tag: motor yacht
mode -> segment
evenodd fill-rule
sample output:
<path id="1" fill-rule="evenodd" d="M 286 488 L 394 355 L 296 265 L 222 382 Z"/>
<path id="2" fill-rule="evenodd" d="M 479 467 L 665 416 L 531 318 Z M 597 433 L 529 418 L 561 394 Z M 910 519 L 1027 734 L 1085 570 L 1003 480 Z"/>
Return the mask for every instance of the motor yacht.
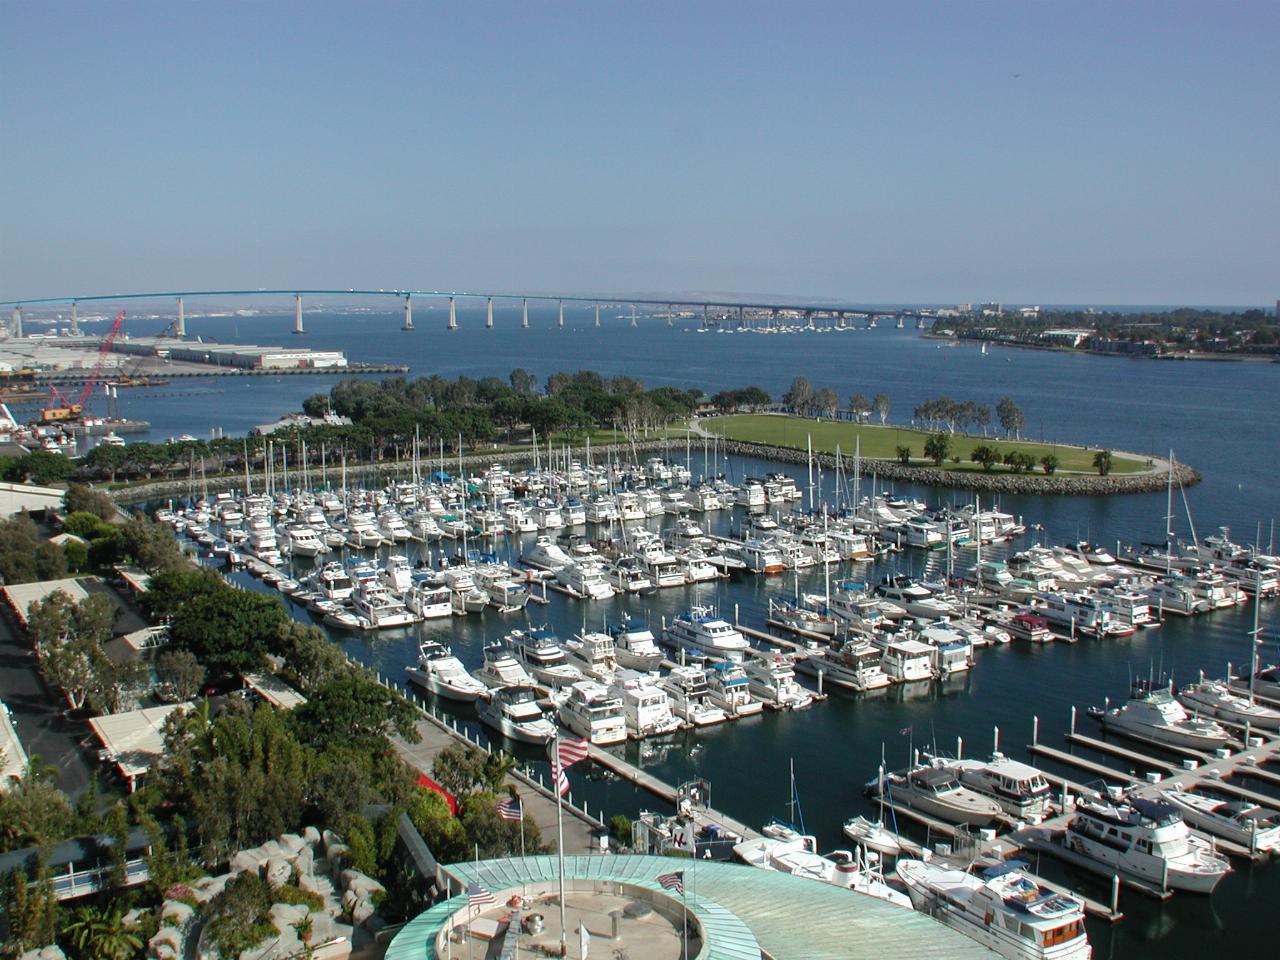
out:
<path id="1" fill-rule="evenodd" d="M 355 587 L 354 582 L 340 562 L 332 561 L 324 565 L 314 576 L 312 581 L 314 588 L 328 600 L 338 603 L 344 603 L 351 599 Z"/>
<path id="2" fill-rule="evenodd" d="M 592 680 L 582 680 L 567 687 L 567 697 L 558 709 L 558 716 L 561 723 L 571 731 L 593 744 L 601 746 L 624 742 L 627 738 L 627 728 L 622 701 L 603 684 Z"/>
<path id="3" fill-rule="evenodd" d="M 656 670 L 664 658 L 650 629 L 644 623 L 627 616 L 620 622 L 610 626 L 609 632 L 615 643 L 615 657 L 619 666 L 645 672 Z"/>
<path id="4" fill-rule="evenodd" d="M 409 679 L 442 698 L 465 702 L 474 701 L 486 693 L 485 685 L 471 676 L 447 646 L 435 641 L 428 640 L 419 645 L 420 658 L 418 665 L 405 667 Z"/>
<path id="5" fill-rule="evenodd" d="M 889 886 L 872 863 L 865 862 L 848 851 L 834 851 L 824 857 L 817 852 L 816 838 L 801 834 L 793 829 L 771 824 L 764 827 L 765 835 L 736 843 L 733 848 L 735 857 L 748 865 L 857 891 L 908 910 L 912 908 L 910 898 Z"/>
<path id="6" fill-rule="evenodd" d="M 1210 842 L 1192 835 L 1178 808 L 1171 804 L 1134 797 L 1122 801 L 1113 795 L 1097 800 L 1081 797 L 1077 799 L 1076 815 L 1069 824 L 1063 841 L 1066 848 L 1102 866 L 1107 874 L 1117 872 L 1168 889 L 1209 894 L 1231 869 L 1226 859 L 1213 853 Z"/>
<path id="7" fill-rule="evenodd" d="M 897 862 L 896 875 L 905 886 L 915 908 L 1011 960 L 1090 960 L 1092 953 L 1084 923 L 1084 905 L 1080 900 L 1042 885 L 1034 876 L 1016 868 L 1016 863 L 1002 863 L 977 877 L 960 868 L 924 860 L 907 859 Z"/>
<path id="8" fill-rule="evenodd" d="M 931 620 L 949 617 L 959 613 L 952 605 L 934 596 L 931 592 L 916 581 L 904 575 L 886 576 L 875 589 L 876 594 L 902 607 L 910 616 Z"/>
<path id="9" fill-rule="evenodd" d="M 709 702 L 706 676 L 703 669 L 695 665 L 674 667 L 661 681 L 662 688 L 669 698 L 673 713 L 682 720 L 694 726 L 708 726 L 728 720 L 725 712 Z"/>
<path id="10" fill-rule="evenodd" d="M 783 555 L 775 543 L 753 538 L 742 541 L 731 541 L 726 546 L 726 554 L 742 561 L 752 573 L 768 575 L 782 574 L 786 568 Z"/>
<path id="11" fill-rule="evenodd" d="M 579 598 L 594 600 L 608 600 L 616 594 L 614 588 L 605 577 L 601 563 L 594 559 L 583 558 L 572 562 L 555 570 L 556 580 L 569 591 Z"/>
<path id="12" fill-rule="evenodd" d="M 386 542 L 402 543 L 412 538 L 412 532 L 401 515 L 393 510 L 385 510 L 377 516 L 377 527 Z"/>
<path id="13" fill-rule="evenodd" d="M 743 635 L 709 607 L 695 606 L 674 618 L 664 629 L 664 641 L 671 646 L 697 654 L 703 654 L 714 658 L 741 661 L 749 645 Z"/>
<path id="14" fill-rule="evenodd" d="M 490 699 L 478 701 L 477 714 L 480 720 L 511 740 L 538 745 L 549 744 L 556 737 L 556 725 L 539 703 L 536 690 L 533 686 L 515 685 L 495 689 Z"/>
<path id="15" fill-rule="evenodd" d="M 409 610 L 406 605 L 375 579 L 369 579 L 362 582 L 359 589 L 354 595 L 352 600 L 354 611 L 366 624 L 365 628 L 374 630 L 389 629 L 412 625 L 420 620 L 418 615 Z"/>
<path id="16" fill-rule="evenodd" d="M 857 845 L 878 853 L 886 857 L 897 857 L 902 851 L 901 844 L 896 834 L 886 828 L 880 823 L 858 816 L 845 821 L 843 828 L 844 835 Z"/>
<path id="17" fill-rule="evenodd" d="M 929 680 L 934 677 L 934 650 L 930 645 L 914 639 L 883 639 L 878 644 L 881 648 L 881 664 L 884 672 L 892 682 L 907 683 Z"/>
<path id="18" fill-rule="evenodd" d="M 1161 618 L 1166 612 L 1184 616 L 1192 616 L 1207 612 L 1213 608 L 1208 601 L 1198 596 L 1189 578 L 1178 576 L 1168 576 L 1154 581 L 1144 588 L 1150 606 L 1155 606 Z"/>
<path id="19" fill-rule="evenodd" d="M 473 676 L 488 688 L 497 689 L 512 686 L 532 686 L 535 680 L 514 655 L 508 646 L 500 643 L 484 646 L 482 666 L 473 672 Z"/>
<path id="20" fill-rule="evenodd" d="M 515 656 L 533 676 L 535 681 L 554 688 L 564 687 L 584 679 L 581 670 L 569 663 L 557 636 L 546 628 L 535 628 L 528 630 L 515 630 L 508 634 L 506 641 Z"/>
<path id="21" fill-rule="evenodd" d="M 424 620 L 439 619 L 451 616 L 454 612 L 452 591 L 445 585 L 432 586 L 424 582 L 414 583 L 405 596 L 405 603 L 409 610 Z"/>
<path id="22" fill-rule="evenodd" d="M 564 643 L 563 648 L 570 663 L 579 668 L 587 677 L 606 684 L 611 683 L 617 671 L 616 653 L 614 640 L 608 634 L 597 632 L 582 632 Z"/>
<path id="23" fill-rule="evenodd" d="M 611 693 L 621 699 L 628 733 L 637 739 L 668 734 L 679 730 L 683 724 L 672 711 L 669 699 L 656 678 L 651 675 L 628 670 L 618 672 L 610 688 Z"/>
<path id="24" fill-rule="evenodd" d="M 1107 604 L 1095 595 L 1085 593 L 1047 592 L 1038 597 L 1034 610 L 1069 635 L 1084 634 L 1100 638 L 1128 636 L 1134 634 L 1134 627 L 1115 618 Z"/>
<path id="25" fill-rule="evenodd" d="M 285 528 L 281 544 L 283 550 L 293 556 L 303 556 L 312 557 L 328 552 L 328 548 L 311 527 L 300 524 L 291 524 Z"/>
<path id="26" fill-rule="evenodd" d="M 539 536 L 524 552 L 521 557 L 521 561 L 525 565 L 547 570 L 557 571 L 573 562 L 573 558 L 560 547 L 553 538 L 546 536 Z"/>
<path id="27" fill-rule="evenodd" d="M 885 776 L 883 783 L 884 796 L 896 803 L 901 803 L 948 823 L 985 826 L 1001 814 L 1001 807 L 994 801 L 961 784 L 958 778 L 948 769 L 925 765 L 913 767 L 904 773 L 892 773 Z M 879 790 L 881 783 L 872 780 L 871 789 Z"/>
<path id="28" fill-rule="evenodd" d="M 622 557 L 605 567 L 605 572 L 608 580 L 617 593 L 637 593 L 653 589 L 654 585 L 649 575 L 647 566 L 636 557 Z"/>
<path id="29" fill-rule="evenodd" d="M 1248 674 L 1232 677 L 1229 682 L 1230 687 L 1235 690 L 1245 692 L 1252 692 L 1272 700 L 1280 700 L 1280 666 L 1270 665 L 1257 670 L 1255 677 Z"/>
<path id="30" fill-rule="evenodd" d="M 819 678 L 822 684 L 832 684 L 856 692 L 862 692 L 888 687 L 892 681 L 883 668 L 883 651 L 866 640 L 847 640 L 838 647 L 826 650 L 811 650 L 807 657 L 796 661 L 796 668 L 800 671 Z"/>
<path id="31" fill-rule="evenodd" d="M 1023 640 L 1033 643 L 1045 643 L 1052 642 L 1055 638 L 1049 627 L 1047 619 L 1036 614 L 1022 612 L 1007 618 L 994 621 L 999 627 L 1004 629 L 1016 640 Z"/>
<path id="32" fill-rule="evenodd" d="M 746 657 L 743 664 L 751 695 L 761 702 L 776 709 L 799 709 L 807 707 L 813 703 L 813 696 L 795 681 L 794 662 L 791 658 L 778 654 L 772 657 Z"/>
<path id="33" fill-rule="evenodd" d="M 407 594 L 413 583 L 412 568 L 407 558 L 403 555 L 391 554 L 385 560 L 383 571 L 383 580 L 390 590 L 398 596 L 403 597 Z"/>
<path id="34" fill-rule="evenodd" d="M 1051 814 L 1052 789 L 1041 771 L 1030 765 L 1013 760 L 1001 753 L 994 753 L 988 760 L 933 758 L 933 764 L 950 770 L 964 786 L 996 802 L 1004 812 L 1020 821 L 1039 823 Z"/>
<path id="35" fill-rule="evenodd" d="M 764 703 L 752 696 L 748 677 L 741 663 L 726 660 L 713 663 L 707 668 L 708 697 L 711 703 L 725 711 L 733 719 L 758 714 L 763 711 Z"/>
<path id="36" fill-rule="evenodd" d="M 1252 729 L 1280 731 L 1280 711 L 1251 701 L 1247 697 L 1233 692 L 1226 682 L 1213 680 L 1202 680 L 1176 689 L 1175 697 L 1185 708 L 1195 714 L 1205 715 L 1239 725 L 1249 724 Z"/>
<path id="37" fill-rule="evenodd" d="M 1107 709 L 1090 708 L 1090 715 L 1099 720 L 1107 731 L 1168 746 L 1206 751 L 1212 751 L 1227 745 L 1231 738 L 1227 730 L 1214 720 L 1190 716 L 1173 695 L 1170 687 L 1155 687 L 1141 680 L 1132 689 L 1128 700 L 1122 707 Z"/>
<path id="38" fill-rule="evenodd" d="M 1175 787 L 1159 792 L 1160 799 L 1178 810 L 1184 820 L 1191 826 L 1217 837 L 1237 843 L 1252 851 L 1275 854 L 1280 852 L 1280 812 L 1260 806 L 1248 800 L 1226 799 L 1190 792 Z"/>

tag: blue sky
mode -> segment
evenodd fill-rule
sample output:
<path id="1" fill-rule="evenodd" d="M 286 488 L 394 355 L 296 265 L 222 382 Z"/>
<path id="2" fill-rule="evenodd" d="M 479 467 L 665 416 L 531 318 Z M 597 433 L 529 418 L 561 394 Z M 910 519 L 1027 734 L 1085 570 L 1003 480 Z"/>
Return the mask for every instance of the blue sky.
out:
<path id="1" fill-rule="evenodd" d="M 833 297 L 861 302 L 948 301 L 1265 304 L 1280 296 L 1280 77 L 1275 50 L 1280 4 L 1268 3 L 345 3 L 9 3 L 0 4 L 0 298 L 132 290 L 314 285 L 573 292 L 705 291 Z"/>

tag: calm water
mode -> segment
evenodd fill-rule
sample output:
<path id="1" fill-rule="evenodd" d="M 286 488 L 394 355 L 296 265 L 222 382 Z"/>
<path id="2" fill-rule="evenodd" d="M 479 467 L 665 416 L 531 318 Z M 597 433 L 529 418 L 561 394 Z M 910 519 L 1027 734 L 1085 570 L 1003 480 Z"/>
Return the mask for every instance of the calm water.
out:
<path id="1" fill-rule="evenodd" d="M 1158 363 L 998 349 L 985 356 L 972 348 L 944 346 L 892 328 L 843 334 L 772 336 L 684 333 L 651 320 L 634 330 L 616 318 L 597 331 L 586 313 L 568 315 L 569 330 L 556 331 L 551 313 L 531 313 L 534 329 L 521 331 L 516 315 L 499 315 L 497 331 L 485 331 L 480 313 L 460 313 L 463 330 L 446 334 L 443 311 L 415 305 L 416 333 L 401 333 L 397 315 L 344 318 L 308 315 L 306 344 L 344 349 L 353 360 L 409 362 L 413 375 L 504 375 L 518 365 L 542 377 L 556 370 L 591 369 L 709 391 L 754 383 L 780 394 L 798 373 L 841 394 L 887 392 L 898 421 L 929 396 L 947 395 L 991 404 L 1008 393 L 1024 408 L 1031 437 L 1093 443 L 1142 452 L 1174 451 L 1205 474 L 1206 482 L 1186 492 L 1187 505 L 1201 535 L 1230 524 L 1237 540 L 1270 539 L 1272 519 L 1280 514 L 1280 448 L 1273 435 L 1280 394 L 1280 366 L 1218 363 Z M 962 736 L 967 754 L 989 750 L 996 725 L 1005 751 L 1025 760 L 1032 715 L 1039 715 L 1045 742 L 1059 742 L 1071 708 L 1123 695 L 1131 673 L 1170 672 L 1183 679 L 1247 661 L 1252 611 L 1244 608 L 1163 626 L 1121 641 L 980 650 L 976 670 L 944 687 L 915 685 L 859 697 L 835 694 L 827 702 L 796 714 L 769 714 L 702 732 L 626 747 L 628 755 L 673 784 L 696 774 L 711 780 L 714 804 L 750 824 L 787 813 L 789 762 L 793 760 L 806 825 L 826 849 L 845 845 L 839 826 L 851 814 L 871 812 L 861 792 L 885 750 L 891 765 L 903 764 L 913 743 L 951 750 Z M 1179 895 L 1163 906 L 1126 894 L 1123 924 L 1090 926 L 1098 957 L 1204 957 L 1254 949 L 1267 934 L 1265 906 L 1280 897 L 1280 866 L 1237 866 L 1211 899 Z M 332 377 L 198 380 L 122 397 L 126 415 L 150 419 L 155 438 L 221 428 L 232 435 L 298 407 L 304 395 L 329 389 Z M 1003 507 L 1043 526 L 1037 536 L 1054 543 L 1085 535 L 1107 542 L 1164 539 L 1165 494 L 1117 498 L 1004 498 Z M 751 579 L 643 598 L 585 605 L 554 594 L 550 607 L 529 609 L 534 623 L 548 622 L 564 636 L 629 610 L 657 623 L 695 600 L 739 608 L 744 623 L 760 627 L 769 596 L 792 592 L 790 578 Z M 524 621 L 487 612 L 481 616 L 344 642 L 350 652 L 390 676 L 415 660 L 419 634 L 445 635 L 465 661 L 479 664 L 481 644 Z M 291 316 L 188 321 L 191 334 L 264 343 L 290 343 Z M 575 796 L 611 813 L 661 806 L 627 785 L 573 774 Z M 936 503 L 964 495 L 923 489 L 907 490 Z M 1273 656 L 1276 617 L 1273 604 L 1262 608 Z M 1106 890 L 1088 878 L 1073 878 L 1092 896 L 1105 900 Z M 737 478 L 764 465 L 734 460 L 728 468 Z M 919 572 L 926 560 L 908 552 L 896 565 Z M 1177 498 L 1174 528 L 1187 535 L 1187 512 Z M 821 575 L 810 575 L 800 588 L 820 592 Z M 700 473 L 703 453 L 695 444 L 690 465 Z M 501 544 L 498 552 L 518 555 L 519 544 Z M 731 518 L 723 513 L 713 523 L 722 530 Z"/>

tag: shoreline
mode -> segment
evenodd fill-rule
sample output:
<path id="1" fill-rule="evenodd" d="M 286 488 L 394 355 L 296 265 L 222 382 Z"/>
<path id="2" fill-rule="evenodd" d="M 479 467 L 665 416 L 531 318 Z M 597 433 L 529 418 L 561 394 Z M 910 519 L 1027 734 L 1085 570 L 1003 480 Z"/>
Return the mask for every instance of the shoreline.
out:
<path id="1" fill-rule="evenodd" d="M 1274 363 L 1280 364 L 1280 356 L 1232 353 L 1224 354 L 1188 352 L 1162 353 L 1154 355 L 1133 354 L 1096 350 L 1073 348 L 1051 344 L 1042 344 L 987 338 L 946 336 L 930 331 L 920 332 L 922 338 L 959 345 L 977 345 L 988 344 L 997 346 L 1059 353 L 1069 355 L 1083 355 L 1132 360 L 1155 361 L 1230 362 L 1269 364 Z"/>

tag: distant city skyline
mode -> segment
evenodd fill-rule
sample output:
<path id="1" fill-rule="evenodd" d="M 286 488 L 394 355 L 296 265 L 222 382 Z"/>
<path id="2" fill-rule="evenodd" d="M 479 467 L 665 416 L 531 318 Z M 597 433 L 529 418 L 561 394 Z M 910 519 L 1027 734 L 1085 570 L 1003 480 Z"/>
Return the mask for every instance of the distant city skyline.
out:
<path id="1" fill-rule="evenodd" d="M 1280 33 L 1280 6 L 1273 3 L 868 3 L 432 4 L 305 2 L 192 5 L 141 2 L 6 4 L 0 15 L 6 94 L 0 101 L 0 300 L 156 290 L 355 286 L 631 294 L 685 292 L 867 304 L 968 302 L 1273 306 L 1280 291 L 1280 179 L 1274 174 L 1280 143 L 1273 42 Z"/>

